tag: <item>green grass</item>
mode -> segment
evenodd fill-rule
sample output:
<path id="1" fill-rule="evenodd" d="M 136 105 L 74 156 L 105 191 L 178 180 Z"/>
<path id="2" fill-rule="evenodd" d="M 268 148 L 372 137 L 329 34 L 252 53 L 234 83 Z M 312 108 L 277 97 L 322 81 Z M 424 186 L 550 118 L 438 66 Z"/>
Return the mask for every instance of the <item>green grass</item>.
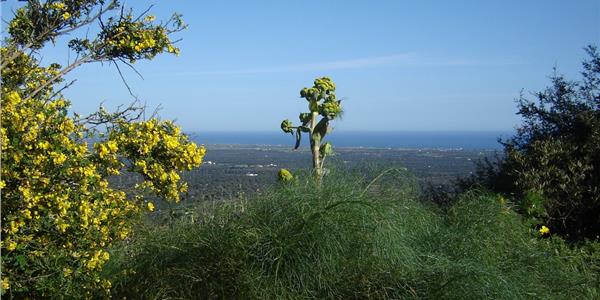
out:
<path id="1" fill-rule="evenodd" d="M 541 239 L 530 233 L 530 229 L 511 209 L 500 204 L 495 196 L 474 192 L 465 194 L 446 211 L 418 200 L 418 190 L 413 177 L 400 172 L 388 172 L 374 182 L 361 176 L 338 171 L 327 176 L 321 189 L 308 181 L 279 186 L 264 194 L 246 201 L 205 204 L 185 208 L 181 218 L 167 222 L 149 222 L 141 226 L 133 238 L 115 248 L 105 274 L 113 279 L 115 296 L 132 298 L 171 299 L 221 298 L 256 299 L 336 298 L 341 299 L 378 298 L 478 299 L 549 299 L 592 298 L 599 297 L 598 256 L 596 243 L 583 248 L 569 248 L 558 238 Z"/>

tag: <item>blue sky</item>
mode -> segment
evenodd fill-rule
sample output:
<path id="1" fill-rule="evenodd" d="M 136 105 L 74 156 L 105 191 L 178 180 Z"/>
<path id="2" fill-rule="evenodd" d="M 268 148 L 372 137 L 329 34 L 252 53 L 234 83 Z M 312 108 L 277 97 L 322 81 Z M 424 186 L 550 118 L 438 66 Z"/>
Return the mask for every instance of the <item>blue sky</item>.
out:
<path id="1" fill-rule="evenodd" d="M 393 131 L 510 130 L 520 123 L 514 100 L 521 91 L 535 91 L 546 87 L 553 65 L 570 78 L 577 78 L 584 55 L 583 47 L 591 43 L 600 45 L 600 1 L 273 1 L 130 1 L 125 3 L 140 12 L 153 3 L 152 14 L 165 19 L 173 12 L 182 13 L 189 29 L 175 35 L 182 52 L 179 57 L 165 55 L 148 62 L 139 62 L 135 65 L 144 76 L 143 80 L 129 70 L 124 73 L 135 94 L 152 108 L 160 105 L 162 118 L 175 119 L 187 131 L 275 131 L 284 117 L 296 121 L 298 113 L 306 110 L 306 102 L 299 98 L 299 90 L 321 76 L 330 76 L 336 83 L 338 96 L 344 98 L 345 116 L 334 126 L 339 131 Z M 132 99 L 113 66 L 96 64 L 83 66 L 68 76 L 78 81 L 64 94 L 73 101 L 73 110 L 82 113 L 90 113 L 102 102 L 111 109 Z M 69 56 L 65 47 L 44 49 L 43 61 L 65 63 Z M 2 18 L 10 20 L 10 8 L 18 5 L 15 0 L 2 3 Z"/>

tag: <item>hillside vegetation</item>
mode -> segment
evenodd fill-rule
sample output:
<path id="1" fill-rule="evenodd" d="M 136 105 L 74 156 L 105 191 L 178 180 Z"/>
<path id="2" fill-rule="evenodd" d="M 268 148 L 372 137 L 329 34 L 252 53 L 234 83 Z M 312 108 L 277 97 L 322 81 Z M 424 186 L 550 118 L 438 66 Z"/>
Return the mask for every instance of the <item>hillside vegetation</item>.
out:
<path id="1" fill-rule="evenodd" d="M 12 299 L 101 299 L 105 298 L 154 299 L 293 299 L 301 298 L 372 299 L 424 298 L 436 299 L 600 299 L 600 53 L 590 45 L 580 81 L 571 81 L 557 74 L 550 78 L 552 85 L 529 100 L 522 97 L 517 105 L 524 122 L 513 138 L 505 141 L 502 159 L 484 164 L 477 175 L 461 183 L 454 193 L 443 194 L 440 202 L 426 201 L 416 179 L 400 169 L 349 170 L 332 168 L 333 145 L 323 139 L 331 132 L 330 122 L 341 117 L 342 107 L 331 78 L 317 77 L 312 88 L 301 89 L 300 96 L 307 101 L 309 111 L 299 114 L 297 126 L 285 119 L 280 129 L 295 136 L 297 149 L 303 136 L 309 135 L 312 171 L 279 170 L 280 183 L 252 196 L 214 202 L 194 201 L 187 206 L 175 205 L 184 196 L 197 195 L 182 178 L 203 163 L 207 149 L 189 139 L 174 122 L 149 113 L 139 100 L 110 112 L 101 106 L 88 116 L 77 115 L 62 92 L 76 82 L 65 81 L 65 76 L 84 64 L 99 63 L 114 66 L 130 93 L 134 96 L 120 68 L 133 68 L 136 61 L 151 60 L 161 54 L 179 54 L 174 35 L 187 28 L 178 13 L 160 21 L 147 10 L 135 11 L 118 0 L 29 0 L 15 9 L 0 47 L 1 84 L 0 99 L 0 214 L 0 296 Z M 72 54 L 65 67 L 46 59 L 48 46 L 60 47 Z"/>
<path id="2" fill-rule="evenodd" d="M 528 99 L 522 96 L 518 102 L 518 114 L 523 117 L 523 124 L 518 128 L 515 136 L 502 142 L 504 149 L 504 157 L 496 162 L 488 162 L 481 165 L 478 174 L 467 183 L 466 187 L 481 186 L 502 193 L 517 203 L 521 214 L 531 219 L 533 223 L 548 225 L 554 232 L 571 241 L 590 239 L 600 240 L 600 53 L 595 45 L 585 47 L 588 57 L 582 64 L 581 80 L 569 80 L 555 69 L 550 79 L 552 84 L 544 90 L 533 94 L 534 99 Z"/>
<path id="3" fill-rule="evenodd" d="M 205 298 L 282 299 L 305 298 L 377 298 L 514 299 L 523 298 L 546 299 L 598 298 L 598 259 L 597 244 L 591 243 L 576 249 L 569 248 L 560 238 L 543 238 L 535 231 L 499 196 L 482 192 L 465 193 L 447 211 L 419 202 L 414 180 L 410 175 L 389 171 L 374 182 L 360 175 L 338 171 L 325 177 L 320 189 L 310 180 L 281 185 L 262 195 L 246 201 L 200 204 L 182 209 L 177 219 L 158 215 L 141 225 L 132 239 L 116 248 L 106 271 L 113 280 L 114 296 L 133 298 Z"/>

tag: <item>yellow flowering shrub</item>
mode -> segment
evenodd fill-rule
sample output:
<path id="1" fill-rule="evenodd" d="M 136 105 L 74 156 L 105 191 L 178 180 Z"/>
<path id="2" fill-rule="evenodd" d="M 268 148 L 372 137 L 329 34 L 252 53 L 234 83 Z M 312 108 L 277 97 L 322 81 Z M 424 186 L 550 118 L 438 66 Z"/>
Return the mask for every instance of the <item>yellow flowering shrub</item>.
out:
<path id="1" fill-rule="evenodd" d="M 107 141 L 95 145 L 99 159 L 104 160 L 109 169 L 118 169 L 125 164 L 118 160 L 119 155 L 128 158 L 129 164 L 128 169 L 142 175 L 144 181 L 136 186 L 140 190 L 152 192 L 164 198 L 179 201 L 179 194 L 187 191 L 187 183 L 181 183 L 179 173 L 183 170 L 190 170 L 194 167 L 199 166 L 205 153 L 205 148 L 199 147 L 195 144 L 190 142 L 186 136 L 181 134 L 180 129 L 170 121 L 160 121 L 154 119 L 144 122 L 119 122 L 108 135 Z"/>
<path id="2" fill-rule="evenodd" d="M 124 57 L 133 62 L 137 59 L 143 58 L 152 59 L 155 55 L 164 51 L 178 55 L 180 50 L 172 44 L 168 37 L 168 30 L 162 27 L 156 27 L 152 26 L 152 22 L 156 19 L 150 15 L 141 20 L 133 21 L 131 14 L 125 18 L 108 26 L 102 36 L 103 41 L 107 46 L 105 49 L 106 53 L 114 57 Z"/>
<path id="3" fill-rule="evenodd" d="M 10 36 L 1 47 L 2 70 L 0 150 L 1 168 L 0 182 L 2 231 L 1 235 L 2 295 L 18 298 L 78 298 L 102 297 L 107 296 L 112 283 L 101 275 L 101 270 L 110 257 L 108 249 L 113 242 L 127 238 L 131 231 L 131 221 L 145 211 L 153 211 L 156 207 L 144 196 L 155 195 L 167 201 L 178 201 L 181 193 L 186 191 L 187 185 L 181 182 L 180 172 L 200 166 L 206 150 L 190 141 L 173 122 L 154 119 L 139 120 L 124 113 L 109 114 L 103 111 L 86 118 L 69 115 L 70 102 L 64 98 L 56 87 L 66 70 L 59 65 L 40 66 L 39 61 L 26 50 L 41 47 L 50 30 L 54 33 L 65 28 L 74 28 L 86 21 L 85 16 L 99 1 L 49 1 L 38 7 L 34 1 L 19 9 L 9 25 Z M 153 18 L 146 18 L 142 21 L 146 25 L 129 31 L 127 36 L 141 38 L 145 45 L 127 50 L 133 59 L 150 58 L 161 52 L 177 52 L 169 50 L 168 30 L 160 26 L 149 28 Z M 140 174 L 142 179 L 134 190 L 126 190 L 115 186 L 108 180 L 110 176 L 118 176 L 124 172 Z M 106 48 L 90 48 L 94 62 L 116 57 Z M 104 45 L 106 34 L 102 29 L 96 40 L 89 45 Z M 151 43 L 147 32 L 161 31 L 165 34 Z M 114 24 L 129 19 L 125 16 Z M 45 32 L 35 26 L 46 27 Z M 103 130 L 95 129 L 100 124 Z"/>

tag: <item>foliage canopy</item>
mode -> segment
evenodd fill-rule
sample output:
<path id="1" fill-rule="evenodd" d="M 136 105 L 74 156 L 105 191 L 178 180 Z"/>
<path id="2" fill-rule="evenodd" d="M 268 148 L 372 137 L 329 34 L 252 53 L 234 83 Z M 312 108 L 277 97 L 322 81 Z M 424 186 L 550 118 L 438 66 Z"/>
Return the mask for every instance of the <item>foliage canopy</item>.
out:
<path id="1" fill-rule="evenodd" d="M 108 247 L 115 241 L 125 239 L 131 231 L 131 221 L 144 210 L 154 210 L 154 205 L 147 196 L 153 194 L 168 201 L 178 201 L 180 194 L 188 188 L 180 179 L 179 172 L 201 165 L 206 149 L 191 142 L 173 122 L 141 118 L 143 109 L 135 104 L 111 113 L 102 108 L 98 112 L 86 117 L 69 114 L 69 101 L 62 96 L 62 90 L 70 85 L 62 83 L 64 75 L 84 63 L 99 62 L 127 65 L 141 59 L 153 59 L 158 53 L 179 53 L 169 35 L 186 28 L 177 14 L 164 23 L 156 23 L 153 16 L 143 14 L 136 16 L 116 1 L 91 0 L 31 1 L 16 11 L 8 26 L 8 35 L 2 44 L 1 140 L 2 282 L 2 293 L 14 297 L 92 297 L 96 293 L 108 292 L 112 283 L 99 272 L 110 257 Z M 49 42 L 53 43 L 61 36 L 75 34 L 76 30 L 90 26 L 99 28 L 96 37 L 72 37 L 67 45 L 79 57 L 64 68 L 58 64 L 41 65 L 39 57 Z M 110 176 L 119 176 L 123 171 L 140 174 L 139 184 L 133 189 L 125 189 L 111 184 Z"/>
<path id="2" fill-rule="evenodd" d="M 514 137 L 502 142 L 504 146 L 504 157 L 495 165 L 491 163 L 483 164 L 479 171 L 479 177 L 477 181 L 497 191 L 512 195 L 521 208 L 521 212 L 542 224 L 547 224 L 551 231 L 572 239 L 590 238 L 597 239 L 600 232 L 600 54 L 595 46 L 589 46 L 585 48 L 589 58 L 583 62 L 582 80 L 578 81 L 567 80 L 564 76 L 556 73 L 550 77 L 551 84 L 547 89 L 534 94 L 535 100 L 529 100 L 522 96 L 518 101 L 519 113 L 523 118 L 524 122 Z"/>

